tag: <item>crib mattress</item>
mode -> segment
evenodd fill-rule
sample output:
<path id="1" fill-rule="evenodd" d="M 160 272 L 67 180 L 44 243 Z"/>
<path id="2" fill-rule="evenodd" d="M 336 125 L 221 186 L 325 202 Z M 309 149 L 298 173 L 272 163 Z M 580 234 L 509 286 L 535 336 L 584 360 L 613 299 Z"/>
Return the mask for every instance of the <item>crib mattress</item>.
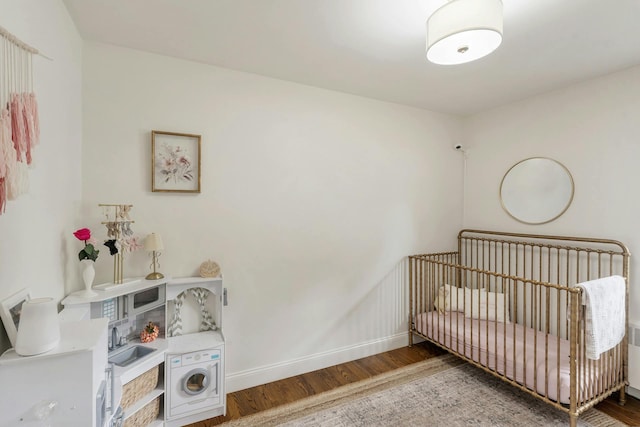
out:
<path id="1" fill-rule="evenodd" d="M 552 400 L 565 404 L 569 404 L 570 388 L 570 369 L 569 362 L 570 348 L 568 340 L 514 323 L 505 323 L 486 320 L 472 319 L 459 312 L 450 312 L 440 313 L 433 311 L 420 314 L 415 318 L 415 327 L 418 332 L 482 365 L 503 375 Z M 580 401 L 591 399 L 591 390 L 598 379 L 598 370 L 596 364 L 590 362 L 589 366 L 579 367 Z"/>

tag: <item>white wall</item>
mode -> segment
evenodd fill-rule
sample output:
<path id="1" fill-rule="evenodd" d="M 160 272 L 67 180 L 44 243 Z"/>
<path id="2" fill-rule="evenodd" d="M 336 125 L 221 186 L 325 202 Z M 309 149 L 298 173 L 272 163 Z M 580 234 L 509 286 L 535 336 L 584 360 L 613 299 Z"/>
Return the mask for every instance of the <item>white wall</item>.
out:
<path id="1" fill-rule="evenodd" d="M 51 57 L 53 62 L 38 56 L 34 58 L 34 88 L 39 102 L 41 141 L 34 155 L 34 166 L 30 171 L 30 192 L 16 200 L 8 202 L 5 213 L 0 218 L 0 300 L 25 287 L 30 287 L 33 297 L 51 296 L 59 300 L 67 293 L 78 289 L 77 253 L 81 248 L 72 234 L 78 224 L 81 189 L 81 58 L 82 42 L 64 6 L 62 1 L 20 0 L 0 0 L 1 25 L 16 36 Z M 10 345 L 2 327 L 0 337 L 0 352 Z"/>
<path id="2" fill-rule="evenodd" d="M 465 142 L 470 148 L 468 153 L 464 226 L 468 227 L 550 234 L 574 235 L 616 239 L 626 244 L 631 251 L 630 318 L 631 323 L 640 324 L 640 283 L 637 278 L 640 267 L 636 254 L 640 245 L 640 228 L 638 222 L 640 199 L 636 186 L 640 179 L 640 66 L 629 69 L 479 114 L 465 120 Z M 499 187 L 503 176 L 512 165 L 521 160 L 533 156 L 546 156 L 557 160 L 568 168 L 575 180 L 575 196 L 569 208 L 558 220 L 542 225 L 528 225 L 517 222 L 502 210 L 499 198 Z M 637 360 L 631 359 L 630 369 L 637 369 L 636 377 L 640 379 L 640 368 Z"/>
<path id="3" fill-rule="evenodd" d="M 210 257 L 221 265 L 231 304 L 225 309 L 225 332 L 228 338 L 227 369 L 231 390 L 246 387 L 406 343 L 402 258 L 414 252 L 452 247 L 461 222 L 461 157 L 451 147 L 459 139 L 460 119 L 448 116 L 258 76 L 106 45 L 87 43 L 83 52 L 84 108 L 83 201 L 95 226 L 101 219 L 97 203 L 133 203 L 134 229 L 143 236 L 150 232 L 161 233 L 166 249 L 161 258 L 161 271 L 174 277 L 196 275 L 199 264 Z M 150 130 L 202 134 L 202 192 L 196 196 L 150 192 Z M 127 257 L 125 276 L 139 276 L 148 273 L 148 256 L 142 252 Z M 98 281 L 111 281 L 111 259 L 102 256 L 98 261 Z"/>

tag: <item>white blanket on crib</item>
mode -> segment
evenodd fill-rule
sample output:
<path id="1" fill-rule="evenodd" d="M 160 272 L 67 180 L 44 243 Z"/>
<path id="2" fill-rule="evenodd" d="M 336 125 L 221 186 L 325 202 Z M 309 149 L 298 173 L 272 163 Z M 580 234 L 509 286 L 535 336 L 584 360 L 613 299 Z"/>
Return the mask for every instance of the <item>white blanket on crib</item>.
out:
<path id="1" fill-rule="evenodd" d="M 587 358 L 595 360 L 599 359 L 601 354 L 617 345 L 625 336 L 625 305 L 626 289 L 624 277 L 619 276 L 611 276 L 580 283 L 575 285 L 583 289 L 582 303 L 585 307 L 585 342 Z"/>

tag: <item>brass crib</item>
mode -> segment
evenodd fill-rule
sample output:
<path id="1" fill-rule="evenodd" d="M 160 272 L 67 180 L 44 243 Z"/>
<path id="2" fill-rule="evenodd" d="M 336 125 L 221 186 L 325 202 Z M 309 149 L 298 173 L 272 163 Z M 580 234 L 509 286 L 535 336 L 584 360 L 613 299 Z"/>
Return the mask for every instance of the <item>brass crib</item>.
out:
<path id="1" fill-rule="evenodd" d="M 580 414 L 619 390 L 620 404 L 625 403 L 625 387 L 628 383 L 628 352 L 627 347 L 629 279 L 629 252 L 625 245 L 615 240 L 526 234 L 465 229 L 458 233 L 458 251 L 409 256 L 409 345 L 413 344 L 414 334 L 429 341 L 559 409 L 569 414 L 571 427 L 575 427 Z M 587 359 L 584 336 L 584 318 L 581 314 L 582 289 L 573 286 L 577 283 L 613 275 L 623 276 L 626 286 L 624 340 L 595 360 Z M 491 310 L 497 310 L 502 303 L 512 322 L 487 321 L 465 318 L 459 313 L 440 312 L 433 307 L 444 283 L 459 289 L 480 289 L 506 295 L 495 301 Z M 475 293 L 460 295 L 457 291 L 446 296 L 453 305 L 455 297 L 460 310 L 469 312 Z M 485 319 L 496 319 L 485 305 Z"/>

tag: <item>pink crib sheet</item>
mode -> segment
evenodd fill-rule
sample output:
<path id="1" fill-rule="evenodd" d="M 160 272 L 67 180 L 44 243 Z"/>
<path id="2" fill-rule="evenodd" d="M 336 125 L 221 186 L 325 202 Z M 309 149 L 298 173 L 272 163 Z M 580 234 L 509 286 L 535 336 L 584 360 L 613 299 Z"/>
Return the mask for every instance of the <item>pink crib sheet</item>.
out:
<path id="1" fill-rule="evenodd" d="M 565 404 L 569 403 L 570 390 L 569 341 L 519 324 L 472 319 L 459 312 L 450 312 L 440 313 L 433 311 L 420 314 L 415 318 L 415 327 L 417 331 L 446 347 L 451 349 L 465 356 L 550 399 Z M 589 390 L 597 378 L 597 366 L 590 365 L 579 371 L 578 377 L 582 379 L 581 400 L 589 398 Z"/>

